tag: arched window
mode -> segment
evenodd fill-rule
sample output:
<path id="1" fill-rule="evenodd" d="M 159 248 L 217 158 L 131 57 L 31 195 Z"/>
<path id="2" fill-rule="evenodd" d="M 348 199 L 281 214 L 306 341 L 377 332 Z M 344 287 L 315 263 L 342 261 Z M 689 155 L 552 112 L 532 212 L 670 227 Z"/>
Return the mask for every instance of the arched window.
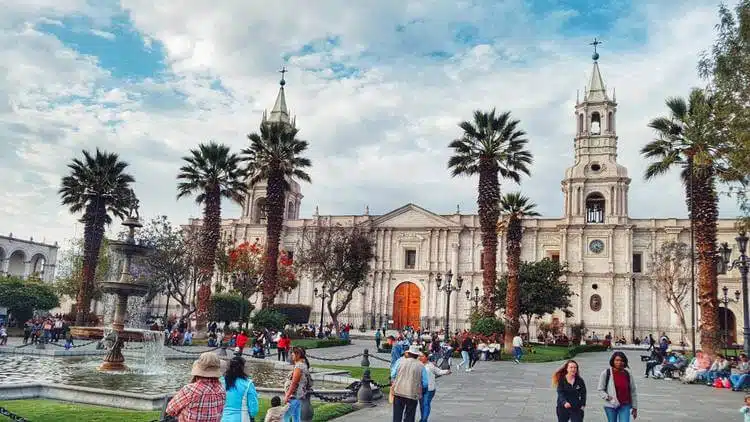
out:
<path id="1" fill-rule="evenodd" d="M 262 224 L 266 222 L 266 198 L 258 198 L 255 202 L 253 213 L 253 222 L 257 224 Z"/>
<path id="2" fill-rule="evenodd" d="M 591 134 L 596 135 L 600 134 L 601 132 L 601 117 L 599 113 L 597 112 L 593 112 L 591 116 L 591 121 L 590 130 Z"/>
<path id="3" fill-rule="evenodd" d="M 289 202 L 287 208 L 287 220 L 291 220 L 295 219 L 295 207 L 293 202 Z"/>
<path id="4" fill-rule="evenodd" d="M 601 193 L 596 192 L 589 194 L 586 198 L 586 223 L 604 223 L 605 205 L 605 199 Z"/>
<path id="5" fill-rule="evenodd" d="M 608 111 L 607 122 L 607 130 L 609 133 L 613 133 L 615 132 L 614 127 L 614 122 L 613 113 L 611 110 L 609 113 Z"/>
<path id="6" fill-rule="evenodd" d="M 578 115 L 578 134 L 582 134 L 584 131 L 583 123 L 584 121 L 584 117 L 582 113 Z"/>

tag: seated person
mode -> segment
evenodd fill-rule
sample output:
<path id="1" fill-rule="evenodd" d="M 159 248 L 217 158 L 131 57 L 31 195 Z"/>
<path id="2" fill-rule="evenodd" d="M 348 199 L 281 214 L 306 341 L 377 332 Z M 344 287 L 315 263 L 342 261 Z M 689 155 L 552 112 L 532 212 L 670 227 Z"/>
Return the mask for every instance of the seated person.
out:
<path id="1" fill-rule="evenodd" d="M 685 373 L 681 379 L 685 383 L 691 383 L 704 378 L 708 371 L 710 367 L 710 361 L 708 357 L 699 351 L 685 370 Z"/>
<path id="2" fill-rule="evenodd" d="M 733 374 L 729 376 L 731 383 L 733 391 L 740 391 L 748 384 L 750 384 L 750 361 L 746 354 L 742 353 Z"/>
<path id="3" fill-rule="evenodd" d="M 661 370 L 661 372 L 665 379 L 672 379 L 675 371 L 679 372 L 680 371 L 687 366 L 687 359 L 679 352 L 675 352 L 670 354 L 663 364 Z"/>
<path id="4" fill-rule="evenodd" d="M 500 355 L 502 347 L 499 343 L 492 343 L 488 345 L 488 359 L 491 360 L 500 360 Z"/>
<path id="5" fill-rule="evenodd" d="M 252 357 L 259 358 L 265 358 L 263 346 L 260 341 L 256 341 L 253 346 L 252 349 Z"/>
<path id="6" fill-rule="evenodd" d="M 706 375 L 707 384 L 712 385 L 716 378 L 720 378 L 729 377 L 731 374 L 731 369 L 730 362 L 721 354 L 717 354 L 717 356 L 713 363 L 709 369 Z"/>
<path id="7" fill-rule="evenodd" d="M 208 347 L 218 347 L 217 336 L 215 332 L 211 332 L 208 337 Z"/>
<path id="8" fill-rule="evenodd" d="M 489 349 L 486 343 L 482 342 L 480 342 L 477 346 L 477 352 L 479 356 L 479 358 L 477 359 L 488 360 L 488 357 Z"/>
<path id="9" fill-rule="evenodd" d="M 646 366 L 645 377 L 648 378 L 650 372 L 652 376 L 657 377 L 655 372 L 655 368 L 659 365 L 661 365 L 664 359 L 658 349 L 653 349 L 650 356 L 646 362 Z"/>

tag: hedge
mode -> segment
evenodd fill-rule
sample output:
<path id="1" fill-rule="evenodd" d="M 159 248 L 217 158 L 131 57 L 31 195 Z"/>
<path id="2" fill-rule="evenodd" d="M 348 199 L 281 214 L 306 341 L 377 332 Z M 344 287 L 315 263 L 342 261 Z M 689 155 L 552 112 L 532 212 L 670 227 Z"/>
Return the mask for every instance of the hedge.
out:
<path id="1" fill-rule="evenodd" d="M 575 357 L 577 354 L 589 352 L 600 352 L 607 351 L 609 347 L 599 344 L 592 345 L 580 345 L 570 348 L 565 358 L 568 359 Z"/>
<path id="2" fill-rule="evenodd" d="M 343 346 L 351 344 L 350 340 L 346 340 L 337 338 L 327 338 L 325 339 L 292 339 L 292 346 L 298 346 L 306 348 L 304 349 L 327 348 L 332 347 Z"/>
<path id="3" fill-rule="evenodd" d="M 281 303 L 272 305 L 270 308 L 286 316 L 288 324 L 303 324 L 308 322 L 311 312 L 311 306 L 302 304 L 285 304 Z"/>

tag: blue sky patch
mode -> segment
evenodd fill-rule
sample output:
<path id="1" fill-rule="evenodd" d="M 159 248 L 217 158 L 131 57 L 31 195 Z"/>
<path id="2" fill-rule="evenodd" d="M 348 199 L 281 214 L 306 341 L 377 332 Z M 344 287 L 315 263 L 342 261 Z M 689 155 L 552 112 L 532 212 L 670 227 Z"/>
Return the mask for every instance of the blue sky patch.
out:
<path id="1" fill-rule="evenodd" d="M 108 70 L 115 78 L 140 80 L 157 75 L 166 70 L 164 59 L 165 55 L 162 45 L 156 42 L 147 47 L 144 39 L 140 33 L 134 29 L 132 23 L 127 15 L 123 15 L 113 20 L 111 26 L 97 28 L 92 26 L 92 21 L 84 17 L 68 17 L 62 20 L 62 26 L 44 23 L 37 26 L 38 30 L 55 36 L 65 45 L 81 54 L 95 57 L 102 68 Z"/>

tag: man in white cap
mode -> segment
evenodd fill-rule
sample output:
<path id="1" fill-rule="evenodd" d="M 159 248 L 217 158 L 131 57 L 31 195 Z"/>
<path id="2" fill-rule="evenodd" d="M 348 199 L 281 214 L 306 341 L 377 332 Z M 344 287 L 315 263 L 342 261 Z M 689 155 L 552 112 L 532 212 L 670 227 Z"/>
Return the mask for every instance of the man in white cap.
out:
<path id="1" fill-rule="evenodd" d="M 414 422 L 415 418 L 417 405 L 424 392 L 428 391 L 428 386 L 429 376 L 425 367 L 418 359 L 421 352 L 420 347 L 416 345 L 411 345 L 402 358 L 397 361 L 395 365 L 392 365 L 391 372 L 392 385 L 391 386 L 391 394 L 393 397 L 393 422 Z"/>

